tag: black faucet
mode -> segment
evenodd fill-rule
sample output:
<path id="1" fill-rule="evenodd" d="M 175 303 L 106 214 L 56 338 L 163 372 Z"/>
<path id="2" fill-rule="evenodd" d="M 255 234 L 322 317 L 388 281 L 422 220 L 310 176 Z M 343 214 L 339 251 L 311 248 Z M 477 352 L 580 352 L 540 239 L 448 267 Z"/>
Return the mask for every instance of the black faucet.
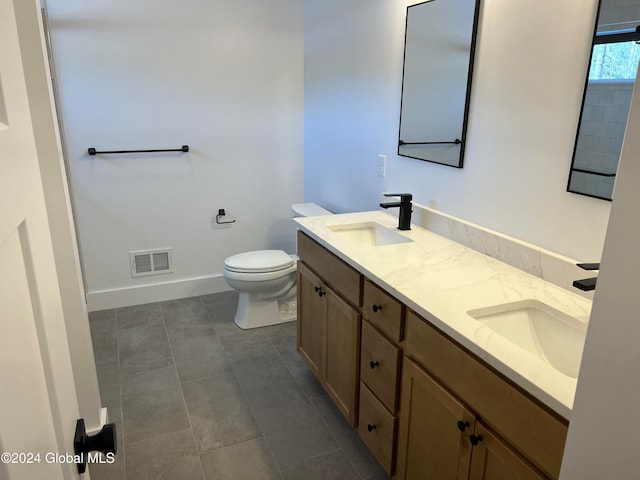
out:
<path id="1" fill-rule="evenodd" d="M 396 207 L 400 207 L 398 230 L 410 230 L 411 221 L 412 205 L 411 201 L 412 199 L 412 194 L 405 193 L 399 194 L 384 193 L 384 197 L 400 197 L 400 202 L 380 203 L 380 207 L 387 209 Z"/>
<path id="2" fill-rule="evenodd" d="M 597 277 L 587 278 L 588 279 L 575 280 L 572 285 L 577 288 L 583 291 L 591 291 L 595 289 L 597 281 Z M 580 263 L 576 265 L 585 270 L 593 271 L 594 270 L 599 270 L 601 264 L 597 263 Z"/>

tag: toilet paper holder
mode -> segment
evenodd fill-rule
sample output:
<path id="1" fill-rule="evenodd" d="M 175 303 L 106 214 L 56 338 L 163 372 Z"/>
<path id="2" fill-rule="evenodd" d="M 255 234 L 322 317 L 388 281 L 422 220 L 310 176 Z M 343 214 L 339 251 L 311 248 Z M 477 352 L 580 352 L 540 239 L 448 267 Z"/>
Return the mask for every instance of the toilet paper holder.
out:
<path id="1" fill-rule="evenodd" d="M 235 223 L 236 219 L 229 220 L 225 221 L 221 221 L 221 219 L 225 217 L 226 215 L 225 209 L 219 209 L 217 214 L 215 218 L 216 224 L 222 225 L 227 224 Z"/>

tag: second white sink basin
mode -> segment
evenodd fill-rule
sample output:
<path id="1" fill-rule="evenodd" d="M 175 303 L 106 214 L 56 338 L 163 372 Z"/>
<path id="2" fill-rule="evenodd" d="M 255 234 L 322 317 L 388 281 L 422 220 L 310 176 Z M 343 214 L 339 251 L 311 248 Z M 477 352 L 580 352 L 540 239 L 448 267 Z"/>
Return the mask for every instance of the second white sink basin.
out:
<path id="1" fill-rule="evenodd" d="M 379 246 L 397 244 L 412 242 L 413 240 L 402 235 L 397 232 L 375 222 L 364 222 L 360 223 L 342 224 L 330 225 L 326 227 L 335 232 L 344 239 L 358 246 L 365 247 Z"/>
<path id="2" fill-rule="evenodd" d="M 579 370 L 586 333 L 586 324 L 549 306 L 537 300 L 524 300 L 467 311 L 469 315 L 510 341 L 546 362 L 557 370 L 570 377 L 577 378 Z"/>

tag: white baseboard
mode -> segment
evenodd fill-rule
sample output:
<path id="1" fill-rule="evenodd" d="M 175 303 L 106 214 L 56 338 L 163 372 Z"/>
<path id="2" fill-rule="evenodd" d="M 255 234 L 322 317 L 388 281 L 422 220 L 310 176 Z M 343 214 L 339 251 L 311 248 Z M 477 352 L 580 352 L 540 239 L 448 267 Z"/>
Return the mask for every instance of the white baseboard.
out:
<path id="1" fill-rule="evenodd" d="M 228 291 L 231 290 L 221 274 L 212 276 L 183 279 L 170 282 L 128 287 L 116 289 L 87 292 L 87 305 L 88 311 L 94 311 L 162 301 Z"/>

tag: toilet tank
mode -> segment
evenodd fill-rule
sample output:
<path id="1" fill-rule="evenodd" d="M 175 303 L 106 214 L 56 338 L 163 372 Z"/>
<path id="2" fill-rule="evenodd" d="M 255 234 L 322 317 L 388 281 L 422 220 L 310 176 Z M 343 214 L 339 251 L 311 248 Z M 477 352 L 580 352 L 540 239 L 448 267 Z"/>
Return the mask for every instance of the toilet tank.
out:
<path id="1" fill-rule="evenodd" d="M 295 217 L 306 217 L 327 215 L 331 215 L 331 212 L 318 205 L 314 203 L 298 203 L 296 204 L 292 204 L 291 208 L 292 208 Z"/>

